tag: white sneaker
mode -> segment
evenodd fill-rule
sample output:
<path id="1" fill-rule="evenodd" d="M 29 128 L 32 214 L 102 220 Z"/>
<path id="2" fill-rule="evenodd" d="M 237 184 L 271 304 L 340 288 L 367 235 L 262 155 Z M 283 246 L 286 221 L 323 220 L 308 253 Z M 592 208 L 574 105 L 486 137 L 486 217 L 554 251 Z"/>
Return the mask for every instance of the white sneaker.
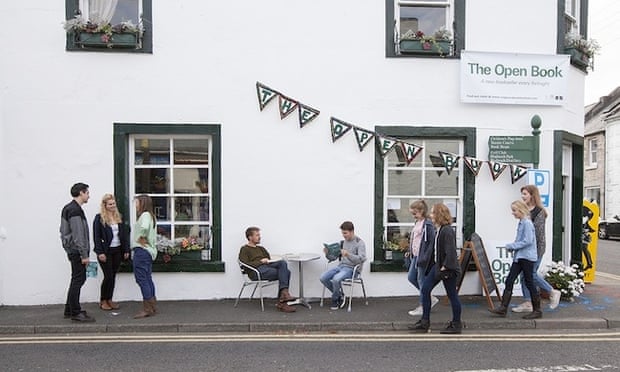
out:
<path id="1" fill-rule="evenodd" d="M 431 308 L 432 308 L 439 303 L 439 298 L 438 298 L 435 296 L 431 296 Z"/>
<path id="2" fill-rule="evenodd" d="M 550 303 L 549 307 L 550 309 L 554 309 L 558 307 L 561 297 L 561 293 L 559 290 L 553 289 L 550 294 Z"/>
<path id="3" fill-rule="evenodd" d="M 408 312 L 409 315 L 412 316 L 419 316 L 423 314 L 423 309 L 421 305 L 415 309 Z"/>
<path id="4" fill-rule="evenodd" d="M 523 313 L 528 312 L 528 313 L 533 311 L 533 307 L 531 302 L 530 301 L 526 301 L 517 306 L 512 308 L 511 310 L 514 312 L 519 313 Z"/>

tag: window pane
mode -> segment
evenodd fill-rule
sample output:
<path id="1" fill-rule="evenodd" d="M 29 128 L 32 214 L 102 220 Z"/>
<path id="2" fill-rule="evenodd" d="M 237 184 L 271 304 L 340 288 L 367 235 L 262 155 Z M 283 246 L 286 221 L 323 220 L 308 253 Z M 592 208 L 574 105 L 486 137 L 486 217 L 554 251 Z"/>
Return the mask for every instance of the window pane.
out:
<path id="1" fill-rule="evenodd" d="M 133 24 L 137 25 L 139 22 L 139 0 L 118 0 L 115 12 L 112 18 L 111 22 L 112 26 L 118 24 L 124 21 L 132 21 Z"/>
<path id="2" fill-rule="evenodd" d="M 152 139 L 144 138 L 142 139 L 135 139 L 135 165 L 170 164 L 169 149 L 169 139 Z"/>
<path id="3" fill-rule="evenodd" d="M 176 168 L 173 170 L 174 174 L 174 193 L 208 193 L 208 169 L 202 168 Z"/>
<path id="4" fill-rule="evenodd" d="M 445 152 L 449 152 L 458 155 L 459 153 L 459 142 L 455 141 L 443 140 L 437 140 L 433 141 L 425 141 L 425 167 L 444 167 L 442 159 L 439 155 L 439 151 Z"/>
<path id="5" fill-rule="evenodd" d="M 421 195 L 422 190 L 421 187 L 421 171 L 404 168 L 403 170 L 388 170 L 388 195 Z"/>
<path id="6" fill-rule="evenodd" d="M 157 227 L 157 234 L 167 238 L 167 239 L 171 239 L 171 225 L 167 224 L 159 224 L 158 222 Z"/>
<path id="7" fill-rule="evenodd" d="M 208 139 L 182 139 L 174 140 L 174 164 L 197 164 L 208 165 L 208 150 L 209 146 Z"/>
<path id="8" fill-rule="evenodd" d="M 418 199 L 406 197 L 402 198 L 392 198 L 390 197 L 387 202 L 387 220 L 388 224 L 393 223 L 404 223 L 413 224 L 414 220 L 412 215 L 409 211 L 409 205 L 414 201 Z"/>
<path id="9" fill-rule="evenodd" d="M 426 191 L 426 195 L 433 196 L 437 196 L 441 195 L 446 196 L 458 196 L 458 185 L 459 179 L 458 174 L 458 170 L 453 169 L 449 175 L 445 170 L 431 170 L 425 172 L 426 178 L 426 183 L 425 187 Z"/>
<path id="10" fill-rule="evenodd" d="M 150 194 L 161 193 L 169 193 L 169 169 L 163 168 L 137 168 L 135 171 L 135 193 L 138 194 L 146 193 Z"/>
<path id="11" fill-rule="evenodd" d="M 170 207 L 171 203 L 169 197 L 152 197 L 155 216 L 158 221 L 171 221 Z"/>
<path id="12" fill-rule="evenodd" d="M 439 28 L 446 26 L 446 11 L 445 7 L 404 6 L 401 6 L 400 11 L 400 34 L 402 35 L 409 30 L 415 32 L 419 30 L 427 35 L 431 35 L 436 32 Z"/>
<path id="13" fill-rule="evenodd" d="M 175 197 L 175 203 L 176 221 L 209 221 L 209 197 L 191 196 L 193 197 Z"/>
<path id="14" fill-rule="evenodd" d="M 189 250 L 193 250 L 204 249 L 206 243 L 208 243 L 210 238 L 209 229 L 209 225 L 205 224 L 201 224 L 187 225 L 176 224 L 174 228 L 175 230 L 175 240 L 182 244 L 182 249 Z M 187 239 L 187 242 L 182 242 L 183 238 Z"/>

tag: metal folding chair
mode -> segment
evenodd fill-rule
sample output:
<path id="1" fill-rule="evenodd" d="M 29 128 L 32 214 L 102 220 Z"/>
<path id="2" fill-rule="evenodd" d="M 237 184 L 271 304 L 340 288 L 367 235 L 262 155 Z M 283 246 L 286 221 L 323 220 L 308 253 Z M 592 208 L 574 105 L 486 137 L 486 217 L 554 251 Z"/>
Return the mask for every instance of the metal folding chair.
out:
<path id="1" fill-rule="evenodd" d="M 262 311 L 264 311 L 264 303 L 262 289 L 271 285 L 278 284 L 278 280 L 270 280 L 262 279 L 260 273 L 257 269 L 242 262 L 238 260 L 238 263 L 240 267 L 244 280 L 238 296 L 233 307 L 237 307 L 239 301 L 242 294 L 244 290 L 247 286 L 254 286 L 253 290 L 249 299 L 252 299 L 257 289 L 259 294 L 261 306 Z M 252 277 L 257 278 L 252 280 Z"/>

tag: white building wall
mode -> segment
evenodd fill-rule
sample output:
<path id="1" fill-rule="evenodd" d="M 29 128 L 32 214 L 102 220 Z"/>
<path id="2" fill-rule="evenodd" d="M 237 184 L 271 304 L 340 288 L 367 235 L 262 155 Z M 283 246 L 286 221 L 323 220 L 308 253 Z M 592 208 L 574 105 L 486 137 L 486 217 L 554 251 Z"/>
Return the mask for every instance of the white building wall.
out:
<path id="1" fill-rule="evenodd" d="M 617 166 L 618 159 L 620 159 L 620 146 L 616 145 L 620 143 L 620 118 L 614 116 L 606 125 L 606 145 L 605 147 L 606 151 L 605 158 L 607 163 L 605 167 L 606 171 L 605 180 L 606 185 L 605 190 L 605 211 L 606 209 L 605 218 L 610 219 L 616 215 L 620 215 L 620 167 Z"/>
<path id="2" fill-rule="evenodd" d="M 153 54 L 97 53 L 65 52 L 65 34 L 60 25 L 65 13 L 64 2 L 28 1 L 28 30 L 17 37 L 15 31 L 24 21 L 13 16 L 24 8 L 19 1 L 0 3 L 1 36 L 3 43 L 0 130 L 3 207 L 0 211 L 0 226 L 5 226 L 9 236 L 0 245 L 0 279 L 5 282 L 0 301 L 9 304 L 64 303 L 70 268 L 60 244 L 58 231 L 60 210 L 70 200 L 69 187 L 77 181 L 89 183 L 92 198 L 85 208 L 89 221 L 96 215 L 102 194 L 113 191 L 112 123 L 217 123 L 222 125 L 222 258 L 226 263 L 226 273 L 154 273 L 159 299 L 198 299 L 234 297 L 242 280 L 235 263 L 247 225 L 261 226 L 264 245 L 273 253 L 320 251 L 322 243 L 340 239 L 339 223 L 348 218 L 355 223 L 356 231 L 367 243 L 370 262 L 373 258 L 374 153 L 370 148 L 360 153 L 352 135 L 332 143 L 329 130 L 330 115 L 371 130 L 377 125 L 477 127 L 477 156 L 486 160 L 489 135 L 530 135 L 530 118 L 537 113 L 543 118 L 540 169 L 552 169 L 552 131 L 558 129 L 579 134 L 583 132 L 583 74 L 571 68 L 566 107 L 463 104 L 459 102 L 459 59 L 385 58 L 384 3 L 318 0 L 300 5 L 282 0 L 205 2 L 201 1 L 153 2 Z M 480 0 L 467 2 L 467 50 L 556 54 L 556 2 L 522 1 L 513 5 Z M 512 241 L 516 226 L 508 207 L 525 181 L 512 185 L 507 172 L 494 182 L 485 168 L 476 179 L 476 227 L 485 241 Z M 294 114 L 280 122 L 275 103 L 259 112 L 254 84 L 259 81 L 321 111 L 320 117 L 300 130 Z M 371 273 L 367 263 L 364 273 L 370 297 L 415 294 L 404 273 Z M 319 296 L 322 289 L 317 277 L 325 269 L 322 259 L 305 266 L 306 296 Z M 117 300 L 140 299 L 139 289 L 130 274 L 119 274 L 116 295 Z M 82 301 L 98 301 L 100 280 L 89 279 L 82 291 Z M 481 293 L 474 273 L 469 274 L 461 293 Z M 297 292 L 297 269 L 293 268 L 292 291 Z M 547 233 L 551 242 L 550 215 Z"/>

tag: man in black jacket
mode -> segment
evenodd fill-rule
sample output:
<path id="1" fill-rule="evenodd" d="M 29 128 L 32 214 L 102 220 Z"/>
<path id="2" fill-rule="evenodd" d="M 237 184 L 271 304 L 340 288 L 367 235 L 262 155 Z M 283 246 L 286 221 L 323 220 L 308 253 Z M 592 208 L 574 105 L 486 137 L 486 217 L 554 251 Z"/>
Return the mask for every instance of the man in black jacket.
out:
<path id="1" fill-rule="evenodd" d="M 71 279 L 64 311 L 64 316 L 78 322 L 94 322 L 95 319 L 87 315 L 85 311 L 82 311 L 79 301 L 81 288 L 86 280 L 86 268 L 89 263 L 90 246 L 88 224 L 83 210 L 81 206 L 89 201 L 89 186 L 83 183 L 76 183 L 71 189 L 72 201 L 63 207 L 61 214 L 60 236 L 63 247 L 71 264 Z"/>

